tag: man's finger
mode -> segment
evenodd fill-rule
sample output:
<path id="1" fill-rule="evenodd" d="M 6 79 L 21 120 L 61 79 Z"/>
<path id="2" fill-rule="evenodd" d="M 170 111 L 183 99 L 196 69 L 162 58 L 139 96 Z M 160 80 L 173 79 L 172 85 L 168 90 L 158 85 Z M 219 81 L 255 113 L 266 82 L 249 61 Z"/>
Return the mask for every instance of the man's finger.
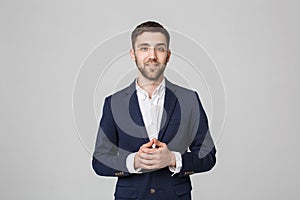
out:
<path id="1" fill-rule="evenodd" d="M 149 154 L 153 154 L 157 153 L 158 149 L 156 148 L 140 148 L 140 152 L 141 152 Z"/>
<path id="2" fill-rule="evenodd" d="M 164 147 L 166 144 L 162 142 L 161 142 L 158 140 L 157 139 L 153 139 L 154 144 L 159 147 Z"/>
<path id="3" fill-rule="evenodd" d="M 147 160 L 152 160 L 156 158 L 153 156 L 153 155 L 145 153 L 139 153 L 139 157 L 142 159 Z"/>
<path id="4" fill-rule="evenodd" d="M 144 148 L 148 148 L 152 147 L 152 146 L 154 142 L 154 140 L 151 140 L 147 143 L 143 144 L 140 148 L 140 149 Z"/>

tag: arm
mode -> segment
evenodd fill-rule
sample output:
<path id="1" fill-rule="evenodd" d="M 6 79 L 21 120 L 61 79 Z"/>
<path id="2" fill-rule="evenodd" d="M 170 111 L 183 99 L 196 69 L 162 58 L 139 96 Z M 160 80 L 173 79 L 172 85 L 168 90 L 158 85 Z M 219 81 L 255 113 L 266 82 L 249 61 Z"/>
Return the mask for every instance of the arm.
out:
<path id="1" fill-rule="evenodd" d="M 182 155 L 182 167 L 179 176 L 183 176 L 188 175 L 195 173 L 206 172 L 213 168 L 216 162 L 216 156 L 215 158 L 216 150 L 209 130 L 207 117 L 203 108 L 200 101 L 198 94 L 196 93 L 197 100 L 199 108 L 199 111 L 200 117 L 194 117 L 198 120 L 191 122 L 191 131 L 196 131 L 195 137 L 190 146 L 189 145 L 190 152 L 184 152 Z"/>
<path id="2" fill-rule="evenodd" d="M 101 119 L 96 141 L 95 150 L 93 154 L 92 166 L 96 174 L 103 176 L 128 176 L 129 174 L 126 167 L 126 159 L 130 152 L 123 150 L 118 147 L 118 136 L 117 129 L 112 113 L 110 103 L 110 97 L 105 99 L 102 117 Z"/>

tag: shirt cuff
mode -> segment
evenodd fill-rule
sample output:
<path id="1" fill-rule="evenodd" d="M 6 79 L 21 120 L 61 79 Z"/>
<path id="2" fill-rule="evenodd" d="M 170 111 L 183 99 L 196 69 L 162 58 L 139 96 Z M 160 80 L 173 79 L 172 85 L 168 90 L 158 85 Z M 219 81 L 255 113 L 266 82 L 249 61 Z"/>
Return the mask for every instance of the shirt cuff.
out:
<path id="1" fill-rule="evenodd" d="M 173 150 L 174 156 L 175 154 L 176 163 L 176 167 L 169 167 L 169 169 L 172 173 L 173 172 L 172 176 L 177 173 L 179 173 L 182 167 L 182 158 L 180 153 L 178 152 L 174 152 Z"/>
<path id="2" fill-rule="evenodd" d="M 126 159 L 126 166 L 129 173 L 142 173 L 141 170 L 141 168 L 135 169 L 134 166 L 134 158 L 136 154 L 137 153 L 132 153 L 128 155 Z"/>

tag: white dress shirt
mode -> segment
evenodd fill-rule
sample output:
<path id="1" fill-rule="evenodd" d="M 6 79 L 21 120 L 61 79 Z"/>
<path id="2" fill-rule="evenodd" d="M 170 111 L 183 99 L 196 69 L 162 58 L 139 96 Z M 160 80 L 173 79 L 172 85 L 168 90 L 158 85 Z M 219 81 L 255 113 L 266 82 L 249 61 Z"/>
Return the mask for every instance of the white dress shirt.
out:
<path id="1" fill-rule="evenodd" d="M 149 139 L 150 140 L 156 138 L 157 140 L 159 134 L 164 107 L 165 91 L 165 79 L 160 83 L 160 84 L 154 91 L 151 98 L 149 98 L 148 92 L 142 89 L 138 84 L 136 79 L 136 89 L 139 105 L 144 123 Z M 133 153 L 128 156 L 126 160 L 126 164 L 127 168 L 130 173 L 140 173 L 140 169 L 134 169 L 134 157 L 136 153 Z M 176 167 L 169 167 L 169 170 L 174 174 L 180 172 L 182 165 L 182 160 L 180 152 L 172 152 L 175 154 L 176 162 Z"/>

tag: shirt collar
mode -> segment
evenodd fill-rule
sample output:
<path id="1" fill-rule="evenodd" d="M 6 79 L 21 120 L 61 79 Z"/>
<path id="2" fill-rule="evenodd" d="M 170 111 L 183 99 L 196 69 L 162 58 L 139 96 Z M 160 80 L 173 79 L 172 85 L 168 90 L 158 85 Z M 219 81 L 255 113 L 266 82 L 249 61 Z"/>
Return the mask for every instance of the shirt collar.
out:
<path id="1" fill-rule="evenodd" d="M 159 85 L 154 91 L 152 95 L 152 96 L 156 96 L 156 95 L 160 98 L 162 97 L 165 91 L 165 78 L 164 78 Z M 149 98 L 148 92 L 147 92 L 138 85 L 137 80 L 136 78 L 135 85 L 136 85 L 137 95 L 144 100 L 148 98 Z"/>

